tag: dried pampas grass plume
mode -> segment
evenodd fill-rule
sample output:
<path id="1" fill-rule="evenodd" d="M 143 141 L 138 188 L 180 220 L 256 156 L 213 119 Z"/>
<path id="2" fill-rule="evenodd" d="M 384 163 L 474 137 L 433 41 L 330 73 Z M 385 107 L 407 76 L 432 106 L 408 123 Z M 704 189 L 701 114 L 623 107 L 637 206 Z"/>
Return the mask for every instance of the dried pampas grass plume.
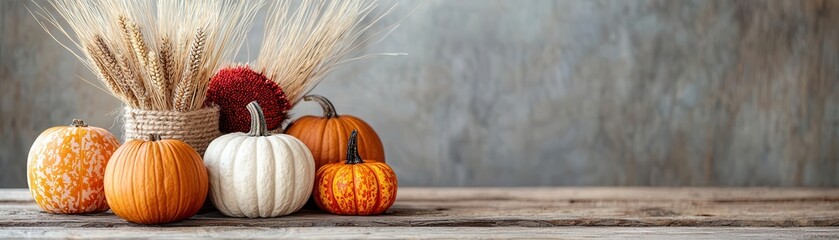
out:
<path id="1" fill-rule="evenodd" d="M 344 62 L 358 59 L 346 59 L 350 52 L 375 38 L 382 37 L 394 29 L 397 25 L 386 26 L 382 31 L 372 33 L 366 38 L 361 38 L 372 27 L 395 8 L 395 4 L 383 10 L 381 15 L 376 16 L 373 11 L 380 8 L 380 1 L 372 0 L 340 1 L 330 1 L 317 0 L 313 1 L 303 1 L 293 9 L 289 1 L 278 1 L 271 7 L 266 24 L 262 46 L 253 68 L 263 73 L 282 88 L 293 105 L 300 101 L 302 97 L 318 84 L 323 77 Z"/>

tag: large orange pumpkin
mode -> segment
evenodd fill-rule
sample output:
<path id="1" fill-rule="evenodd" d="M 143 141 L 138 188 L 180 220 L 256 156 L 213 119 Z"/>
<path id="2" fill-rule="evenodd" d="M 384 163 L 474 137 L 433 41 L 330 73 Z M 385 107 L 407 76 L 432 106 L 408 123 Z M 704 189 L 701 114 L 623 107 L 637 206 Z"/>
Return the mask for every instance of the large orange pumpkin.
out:
<path id="1" fill-rule="evenodd" d="M 159 140 L 159 136 L 153 135 L 151 141 L 137 140 L 129 140 L 115 152 L 107 166 L 105 174 L 105 191 L 109 204 L 116 215 L 130 222 L 146 224 L 159 224 L 180 221 L 191 217 L 197 213 L 201 208 L 207 195 L 208 187 L 208 176 L 202 160 L 198 153 L 187 144 L 179 140 L 170 139 L 164 140 Z"/>
<path id="2" fill-rule="evenodd" d="M 322 117 L 312 116 L 304 116 L 291 123 L 286 129 L 285 134 L 291 135 L 302 141 L 309 149 L 313 155 L 317 169 L 326 164 L 333 163 L 338 163 L 344 160 L 343 156 L 347 151 L 347 140 L 351 131 L 355 129 L 359 131 L 358 149 L 359 153 L 365 160 L 385 162 L 385 155 L 383 146 L 379 137 L 369 124 L 358 118 L 350 115 L 338 115 L 332 103 L 324 97 L 319 95 L 308 95 L 304 97 L 304 101 L 315 101 L 319 103 L 323 109 L 324 113 Z"/>
<path id="3" fill-rule="evenodd" d="M 72 125 L 55 127 L 46 130 L 36 139 L 29 152 L 27 164 L 27 175 L 29 188 L 37 204 L 45 211 L 52 213 L 74 214 L 103 212 L 109 209 L 103 188 L 103 179 L 105 168 L 111 155 L 119 146 L 118 140 L 106 130 L 98 127 L 90 127 L 81 120 L 74 119 Z"/>
<path id="4" fill-rule="evenodd" d="M 358 155 L 357 142 L 357 131 L 353 130 L 348 144 L 345 163 L 333 163 L 325 165 L 316 172 L 315 187 L 313 195 L 315 201 L 320 208 L 333 214 L 346 215 L 371 215 L 384 213 L 395 201 L 398 183 L 394 172 L 385 162 L 365 161 Z"/>

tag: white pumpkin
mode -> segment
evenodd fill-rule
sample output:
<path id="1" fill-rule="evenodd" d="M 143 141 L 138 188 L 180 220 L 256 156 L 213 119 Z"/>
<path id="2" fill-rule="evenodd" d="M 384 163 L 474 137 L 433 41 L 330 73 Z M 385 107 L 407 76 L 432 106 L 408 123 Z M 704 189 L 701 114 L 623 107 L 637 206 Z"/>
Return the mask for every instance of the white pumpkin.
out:
<path id="1" fill-rule="evenodd" d="M 290 214 L 302 208 L 311 194 L 314 180 L 315 168 L 313 156 L 304 143 L 289 135 L 268 133 L 261 107 L 254 101 L 247 105 L 252 118 L 250 133 L 232 133 L 221 136 L 210 143 L 204 156 L 204 161 L 209 174 L 211 200 L 218 210 L 225 215 L 235 217 L 275 217 Z"/>

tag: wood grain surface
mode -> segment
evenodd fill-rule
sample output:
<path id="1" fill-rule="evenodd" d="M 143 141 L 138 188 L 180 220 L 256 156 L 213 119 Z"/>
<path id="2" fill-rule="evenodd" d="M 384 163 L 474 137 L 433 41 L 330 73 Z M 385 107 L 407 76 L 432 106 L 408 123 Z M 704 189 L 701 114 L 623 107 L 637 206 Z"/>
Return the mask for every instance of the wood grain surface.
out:
<path id="1" fill-rule="evenodd" d="M 224 227 L 202 228 L 180 227 L 125 227 L 86 229 L 46 228 L 34 228 L 17 227 L 0 229 L 0 237 L 20 238 L 25 237 L 48 238 L 79 238 L 84 239 L 121 238 L 181 239 L 196 238 L 200 239 L 215 238 L 238 239 L 279 239 L 283 238 L 298 239 L 393 239 L 397 238 L 424 239 L 503 239 L 507 238 L 522 239 L 834 239 L 839 238 L 839 228 L 746 228 L 678 227 L 640 227 L 636 228 L 618 227 L 577 227 L 543 228 L 512 227 L 496 228 L 468 227 L 426 228 L 392 227 L 368 227 L 364 228 L 344 227 L 304 227 L 282 228 L 258 227 Z"/>
<path id="2" fill-rule="evenodd" d="M 455 237 L 492 238 L 498 237 L 553 238 L 614 237 L 618 236 L 659 238 L 706 237 L 756 238 L 775 237 L 814 238 L 822 237 L 839 238 L 839 189 L 767 188 L 405 188 L 400 190 L 396 204 L 384 215 L 362 217 L 330 215 L 314 209 L 306 209 L 286 217 L 261 219 L 228 218 L 216 212 L 205 212 L 185 221 L 159 226 L 144 226 L 126 222 L 109 212 L 89 215 L 56 215 L 43 212 L 35 205 L 26 189 L 0 189 L 0 237 L 225 237 L 238 238 L 287 237 L 326 238 Z"/>

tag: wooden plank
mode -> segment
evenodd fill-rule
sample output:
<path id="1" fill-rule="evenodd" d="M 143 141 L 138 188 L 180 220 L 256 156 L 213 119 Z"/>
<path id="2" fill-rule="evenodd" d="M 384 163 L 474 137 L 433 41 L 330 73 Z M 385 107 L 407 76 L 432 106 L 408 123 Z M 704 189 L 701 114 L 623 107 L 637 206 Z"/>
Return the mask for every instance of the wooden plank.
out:
<path id="1" fill-rule="evenodd" d="M 445 200 L 450 201 L 461 200 L 504 201 L 508 200 L 567 201 L 575 202 L 592 201 L 684 201 L 749 202 L 759 201 L 764 202 L 797 201 L 839 201 L 839 188 L 744 188 L 680 187 L 528 187 L 506 188 L 438 188 L 404 187 L 399 189 L 398 196 L 399 201 Z M 0 189 L 0 203 L 7 201 L 33 201 L 28 189 Z"/>
<path id="2" fill-rule="evenodd" d="M 730 227 L 786 227 L 839 226 L 839 189 L 710 188 L 404 188 L 399 191 L 397 203 L 385 215 L 360 217 L 330 215 L 314 209 L 306 209 L 286 217 L 263 219 L 245 219 L 225 217 L 216 212 L 203 213 L 189 220 L 166 225 L 172 227 L 222 227 L 226 226 L 267 228 L 318 227 L 545 227 L 568 226 L 622 226 L 635 227 L 676 226 L 709 227 L 725 226 Z M 58 215 L 41 212 L 31 199 L 26 189 L 0 190 L 0 227 L 33 227 L 93 228 L 134 227 L 139 226 L 124 221 L 109 213 L 86 215 Z"/>
<path id="3" fill-rule="evenodd" d="M 546 228 L 506 227 L 491 228 L 473 227 L 369 227 L 365 228 L 347 227 L 301 227 L 285 228 L 224 226 L 211 228 L 183 227 L 124 227 L 102 228 L 20 227 L 0 229 L 0 238 L 81 238 L 85 239 L 120 238 L 225 238 L 230 239 L 261 238 L 276 239 L 281 238 L 304 239 L 347 239 L 442 238 L 448 239 L 457 238 L 490 239 L 508 238 L 539 239 L 686 239 L 776 239 L 780 238 L 795 239 L 832 239 L 839 238 L 839 228 L 745 228 L 675 227 L 626 228 L 622 227 L 568 227 Z"/>

